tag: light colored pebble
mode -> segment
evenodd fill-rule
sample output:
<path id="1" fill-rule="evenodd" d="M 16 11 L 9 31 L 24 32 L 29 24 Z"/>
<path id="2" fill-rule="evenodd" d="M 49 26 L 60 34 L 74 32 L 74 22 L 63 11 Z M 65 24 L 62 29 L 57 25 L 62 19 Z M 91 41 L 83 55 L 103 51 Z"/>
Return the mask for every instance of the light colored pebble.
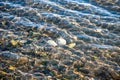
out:
<path id="1" fill-rule="evenodd" d="M 70 48 L 72 48 L 76 46 L 76 43 L 69 43 L 68 46 Z"/>
<path id="2" fill-rule="evenodd" d="M 56 41 L 58 45 L 66 45 L 67 41 L 66 43 L 66 40 L 60 37 L 59 39 L 58 37 Z"/>
<path id="3" fill-rule="evenodd" d="M 57 43 L 56 42 L 52 40 L 48 40 L 47 43 L 50 45 L 55 47 L 56 45 L 57 47 Z"/>

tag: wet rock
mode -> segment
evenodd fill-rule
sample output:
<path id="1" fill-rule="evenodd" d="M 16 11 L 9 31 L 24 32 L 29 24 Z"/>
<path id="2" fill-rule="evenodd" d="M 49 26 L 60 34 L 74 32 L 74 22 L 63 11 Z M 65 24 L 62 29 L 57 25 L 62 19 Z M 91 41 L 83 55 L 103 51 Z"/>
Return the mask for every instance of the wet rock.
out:
<path id="1" fill-rule="evenodd" d="M 19 42 L 19 40 L 12 40 L 10 41 L 12 46 L 17 46 Z"/>
<path id="2" fill-rule="evenodd" d="M 70 60 L 65 60 L 61 63 L 63 64 L 68 66 L 68 67 L 74 63 Z"/>
<path id="3" fill-rule="evenodd" d="M 26 57 L 21 57 L 19 58 L 17 63 L 19 64 L 23 64 L 28 63 L 29 59 Z"/>
<path id="4" fill-rule="evenodd" d="M 76 43 L 69 43 L 68 46 L 70 48 L 72 48 L 76 46 Z"/>
<path id="5" fill-rule="evenodd" d="M 45 79 L 45 78 L 44 74 L 37 72 L 36 72 L 33 74 L 35 78 L 41 79 Z"/>
<path id="6" fill-rule="evenodd" d="M 66 67 L 63 65 L 59 65 L 58 68 L 57 68 L 59 73 L 64 73 L 66 71 Z"/>
<path id="7" fill-rule="evenodd" d="M 47 43 L 50 45 L 55 47 L 56 45 L 57 47 L 57 43 L 56 42 L 52 40 L 48 40 Z"/>
<path id="8" fill-rule="evenodd" d="M 52 76 L 47 76 L 47 79 L 49 80 L 53 80 Z"/>
<path id="9" fill-rule="evenodd" d="M 55 60 L 49 60 L 49 65 L 51 65 L 55 67 L 57 67 L 59 63 L 59 62 Z"/>
<path id="10" fill-rule="evenodd" d="M 0 38 L 0 49 L 3 50 L 7 50 L 9 48 L 7 46 L 9 45 L 9 41 L 4 38 Z M 1 34 L 0 36 L 2 36 Z"/>
<path id="11" fill-rule="evenodd" d="M 91 72 L 87 69 L 81 68 L 79 71 L 85 74 L 89 74 Z"/>
<path id="12" fill-rule="evenodd" d="M 45 67 L 45 68 L 41 70 L 42 73 L 46 75 L 52 75 L 51 70 Z"/>
<path id="13" fill-rule="evenodd" d="M 20 39 L 19 44 L 23 45 L 28 42 L 27 41 L 27 40 L 21 40 Z"/>
<path id="14" fill-rule="evenodd" d="M 66 43 L 66 40 L 60 37 L 59 39 L 58 37 L 56 41 L 58 45 L 66 45 L 67 41 Z"/>
<path id="15" fill-rule="evenodd" d="M 100 67 L 96 72 L 95 70 L 95 75 L 98 77 L 102 79 L 107 79 L 105 80 L 109 79 L 112 79 L 111 72 L 109 72 L 109 70 L 105 65 L 104 67 Z M 115 74 L 114 77 L 116 76 Z"/>
<path id="16" fill-rule="evenodd" d="M 33 41 L 31 39 L 27 39 L 29 40 L 26 40 L 26 44 L 31 44 Z"/>
<path id="17" fill-rule="evenodd" d="M 113 78 L 113 79 L 117 80 L 118 79 L 119 80 L 120 78 L 120 74 L 114 70 L 113 69 L 109 69 L 109 72 Z"/>
<path id="18" fill-rule="evenodd" d="M 34 0 L 25 0 L 25 1 L 26 4 L 30 4 L 34 2 Z"/>
<path id="19" fill-rule="evenodd" d="M 73 67 L 79 71 L 80 69 L 80 68 L 84 67 L 84 63 L 80 61 L 76 61 L 72 64 L 74 64 Z"/>
<path id="20" fill-rule="evenodd" d="M 95 78 L 89 77 L 87 76 L 83 79 L 88 80 L 97 80 Z"/>
<path id="21" fill-rule="evenodd" d="M 1 52 L 0 54 L 1 58 L 2 56 L 4 60 L 5 59 L 16 60 L 20 57 L 17 53 L 13 53 L 8 51 L 3 51 L 5 52 Z"/>

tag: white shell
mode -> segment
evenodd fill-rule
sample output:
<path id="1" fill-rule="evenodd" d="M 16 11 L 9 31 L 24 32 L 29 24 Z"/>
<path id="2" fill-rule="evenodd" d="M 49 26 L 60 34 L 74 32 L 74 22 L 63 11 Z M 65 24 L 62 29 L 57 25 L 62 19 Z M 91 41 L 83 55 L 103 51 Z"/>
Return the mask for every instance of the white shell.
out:
<path id="1" fill-rule="evenodd" d="M 57 47 L 57 43 L 56 42 L 52 40 L 48 40 L 47 43 L 50 45 L 55 47 L 56 45 Z"/>
<path id="2" fill-rule="evenodd" d="M 57 40 L 56 41 L 58 45 L 66 45 L 66 40 L 62 38 L 57 38 Z"/>

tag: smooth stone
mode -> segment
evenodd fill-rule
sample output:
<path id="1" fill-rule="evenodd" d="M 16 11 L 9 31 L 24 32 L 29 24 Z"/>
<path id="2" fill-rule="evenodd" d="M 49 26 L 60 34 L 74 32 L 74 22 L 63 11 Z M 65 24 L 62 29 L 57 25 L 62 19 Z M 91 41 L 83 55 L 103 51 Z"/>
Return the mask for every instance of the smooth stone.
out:
<path id="1" fill-rule="evenodd" d="M 67 47 L 72 48 L 76 46 L 76 43 L 71 43 L 67 45 L 69 46 Z"/>
<path id="2" fill-rule="evenodd" d="M 0 53 L 0 56 L 4 58 L 15 60 L 19 58 L 20 56 L 14 53 L 7 51 Z"/>
<path id="3" fill-rule="evenodd" d="M 20 44 L 24 44 L 28 41 L 26 40 L 20 40 L 20 42 L 19 40 Z"/>
<path id="4" fill-rule="evenodd" d="M 25 0 L 25 3 L 28 4 L 33 3 L 35 1 L 33 0 Z"/>
<path id="5" fill-rule="evenodd" d="M 85 74 L 89 74 L 90 73 L 89 69 L 86 69 L 83 68 L 79 69 L 79 71 Z"/>
<path id="6" fill-rule="evenodd" d="M 68 66 L 69 66 L 73 64 L 73 62 L 69 60 L 65 60 L 61 63 Z"/>
<path id="7" fill-rule="evenodd" d="M 58 37 L 56 41 L 58 45 L 66 45 L 67 41 L 66 43 L 66 40 L 60 37 L 59 39 Z"/>
<path id="8" fill-rule="evenodd" d="M 100 29 L 95 29 L 95 32 L 102 32 L 104 30 Z"/>
<path id="9" fill-rule="evenodd" d="M 18 64 L 23 64 L 28 62 L 30 60 L 26 57 L 20 57 L 18 60 Z"/>
<path id="10" fill-rule="evenodd" d="M 55 47 L 56 45 L 57 47 L 57 43 L 56 42 L 52 40 L 48 40 L 47 43 L 50 45 Z"/>

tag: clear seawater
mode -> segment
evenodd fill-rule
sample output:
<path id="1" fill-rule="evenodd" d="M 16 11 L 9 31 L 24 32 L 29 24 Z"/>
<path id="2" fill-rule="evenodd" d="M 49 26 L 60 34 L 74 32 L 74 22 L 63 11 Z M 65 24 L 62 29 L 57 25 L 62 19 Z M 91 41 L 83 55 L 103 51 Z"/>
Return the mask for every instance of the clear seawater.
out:
<path id="1" fill-rule="evenodd" d="M 58 33 L 65 39 L 69 41 L 70 38 L 73 42 L 82 42 L 83 45 L 86 46 L 97 48 L 108 49 L 119 49 L 120 47 L 120 1 L 118 0 L 72 0 L 0 0 L 0 16 L 4 17 L 4 18 L 9 20 L 13 22 L 17 25 L 21 25 L 25 27 L 29 27 L 31 26 L 43 29 L 43 28 L 49 31 L 53 32 L 57 34 Z M 81 44 L 78 44 L 78 46 L 80 45 L 81 47 Z M 76 39 L 72 38 L 75 37 L 76 37 Z"/>

